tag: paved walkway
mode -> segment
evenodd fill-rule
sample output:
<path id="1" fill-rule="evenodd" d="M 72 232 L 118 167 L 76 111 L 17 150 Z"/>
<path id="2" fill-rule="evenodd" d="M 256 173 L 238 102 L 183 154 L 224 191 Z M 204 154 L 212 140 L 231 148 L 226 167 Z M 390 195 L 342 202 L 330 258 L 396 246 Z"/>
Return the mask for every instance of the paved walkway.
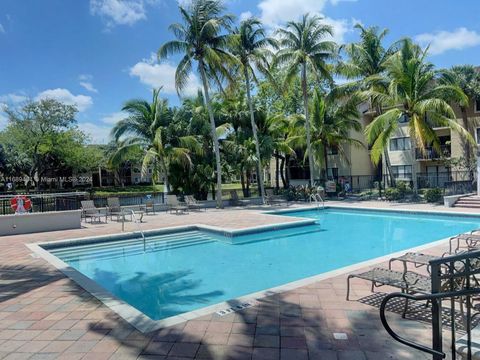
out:
<path id="1" fill-rule="evenodd" d="M 425 355 L 396 343 L 386 333 L 381 325 L 378 314 L 378 305 L 382 298 L 382 293 L 371 294 L 369 283 L 358 280 L 353 281 L 352 301 L 346 301 L 346 275 L 335 277 L 260 300 L 257 306 L 226 316 L 210 315 L 147 334 L 140 333 L 96 299 L 43 260 L 31 256 L 26 243 L 120 232 L 121 224 L 115 223 L 92 225 L 76 230 L 2 237 L 0 241 L 0 359 L 193 359 L 356 359 L 429 359 Z M 206 224 L 234 229 L 289 221 L 293 218 L 265 215 L 254 209 L 226 209 L 180 215 L 161 214 L 147 217 L 142 228 L 156 228 L 189 224 Z M 400 303 L 397 310 L 389 317 L 401 334 L 429 344 L 429 322 L 402 320 L 398 314 L 401 309 Z M 388 206 L 407 209 L 430 208 L 426 205 L 389 205 L 381 202 L 382 207 Z M 348 203 L 349 206 L 379 206 L 378 202 Z M 428 311 L 420 307 L 411 317 L 428 316 Z M 430 249 L 432 253 L 441 254 L 445 249 L 438 247 Z M 347 340 L 336 339 L 336 333 L 347 334 Z"/>

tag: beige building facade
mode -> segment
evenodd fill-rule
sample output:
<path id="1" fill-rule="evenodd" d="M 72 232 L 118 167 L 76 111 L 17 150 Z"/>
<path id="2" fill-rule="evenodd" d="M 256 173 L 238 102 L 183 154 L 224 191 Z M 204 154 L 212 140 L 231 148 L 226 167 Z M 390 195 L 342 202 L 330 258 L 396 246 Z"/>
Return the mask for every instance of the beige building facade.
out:
<path id="1" fill-rule="evenodd" d="M 435 128 L 441 147 L 441 153 L 429 146 L 425 150 L 413 149 L 408 127 L 408 119 L 402 118 L 397 130 L 390 139 L 387 150 L 394 180 L 412 181 L 412 174 L 415 167 L 420 188 L 425 187 L 445 187 L 448 183 L 466 181 L 470 179 L 471 174 L 459 159 L 465 158 L 464 149 L 464 141 L 458 133 L 448 128 Z M 369 147 L 364 136 L 363 129 L 374 119 L 374 114 L 369 108 L 368 104 L 362 104 L 359 109 L 361 116 L 359 120 L 362 125 L 362 131 L 352 131 L 350 136 L 360 141 L 363 146 L 343 145 L 343 156 L 339 151 L 331 150 L 328 156 L 328 178 L 344 183 L 348 182 L 353 190 L 363 190 L 373 188 L 380 177 L 387 187 L 389 182 L 387 165 L 384 158 L 381 166 L 382 174 L 380 174 L 380 169 L 371 162 Z M 470 101 L 466 114 L 468 119 L 468 128 L 477 143 L 480 144 L 480 101 Z M 296 171 L 290 174 L 290 185 L 308 184 L 308 166 L 302 165 L 298 159 L 293 167 Z M 276 175 L 277 168 L 275 159 L 272 160 L 268 169 L 270 173 L 270 186 L 276 186 Z M 462 112 L 458 106 L 453 106 L 458 123 L 465 128 L 467 128 L 462 119 Z M 315 170 L 314 178 L 320 180 L 324 178 L 324 169 L 317 165 Z M 288 167 L 284 166 L 283 175 L 288 171 Z M 297 171 L 300 165 L 304 171 Z M 282 187 L 282 181 L 278 186 Z"/>

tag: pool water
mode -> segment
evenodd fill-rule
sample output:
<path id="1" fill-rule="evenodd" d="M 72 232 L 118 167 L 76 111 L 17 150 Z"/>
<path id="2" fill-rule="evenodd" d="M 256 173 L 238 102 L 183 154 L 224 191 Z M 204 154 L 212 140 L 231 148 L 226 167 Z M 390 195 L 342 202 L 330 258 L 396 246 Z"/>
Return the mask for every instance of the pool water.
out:
<path id="1" fill-rule="evenodd" d="M 281 215 L 318 219 L 317 224 L 229 237 L 206 231 L 192 230 L 147 237 L 145 249 L 141 238 L 47 249 L 53 254 L 121 299 L 153 319 L 158 320 L 252 293 L 391 253 L 421 245 L 480 227 L 480 218 L 430 214 L 332 209 L 290 212 Z"/>

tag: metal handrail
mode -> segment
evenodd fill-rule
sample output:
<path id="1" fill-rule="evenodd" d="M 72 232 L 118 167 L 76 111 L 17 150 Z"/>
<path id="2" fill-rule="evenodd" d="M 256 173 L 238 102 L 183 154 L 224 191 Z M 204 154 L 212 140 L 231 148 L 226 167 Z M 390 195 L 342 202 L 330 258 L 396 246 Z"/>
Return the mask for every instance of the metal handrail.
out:
<path id="1" fill-rule="evenodd" d="M 325 207 L 324 200 L 320 194 L 316 193 L 312 194 L 311 194 L 309 199 L 311 204 L 312 203 L 312 199 L 317 205 L 318 208 L 321 200 L 323 210 Z"/>
<path id="2" fill-rule="evenodd" d="M 395 333 L 388 323 L 385 313 L 387 304 L 391 299 L 403 297 L 408 300 L 421 301 L 429 300 L 430 301 L 435 302 L 439 299 L 448 298 L 452 298 L 464 296 L 470 296 L 480 294 L 480 287 L 475 289 L 466 289 L 457 291 L 420 295 L 413 295 L 405 293 L 401 293 L 397 292 L 386 295 L 381 304 L 380 309 L 380 316 L 382 324 L 389 335 L 397 341 L 405 345 L 430 354 L 435 356 L 439 356 L 444 359 L 447 355 L 443 352 L 440 352 L 424 345 L 419 344 L 404 338 Z"/>
<path id="3" fill-rule="evenodd" d="M 129 211 L 131 214 L 132 218 L 137 225 L 138 230 L 140 233 L 142 237 L 144 245 L 144 250 L 145 252 L 146 244 L 146 240 L 145 235 L 142 228 L 141 229 L 140 223 L 137 218 L 135 214 L 134 210 L 130 209 L 124 209 L 125 211 Z M 123 216 L 122 219 L 122 231 L 124 231 L 125 216 Z"/>

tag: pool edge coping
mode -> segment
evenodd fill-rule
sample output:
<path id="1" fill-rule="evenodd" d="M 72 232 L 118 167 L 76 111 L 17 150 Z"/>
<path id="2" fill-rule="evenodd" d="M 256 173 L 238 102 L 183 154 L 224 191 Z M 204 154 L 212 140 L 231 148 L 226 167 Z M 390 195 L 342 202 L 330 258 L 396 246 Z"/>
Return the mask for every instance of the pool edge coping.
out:
<path id="1" fill-rule="evenodd" d="M 99 284 L 61 260 L 47 250 L 43 246 L 51 244 L 67 244 L 78 243 L 93 238 L 89 236 L 80 238 L 25 244 L 30 250 L 55 267 L 67 277 L 99 300 L 106 306 L 142 333 L 148 333 L 166 327 L 175 325 L 225 309 L 241 303 L 258 301 L 269 296 L 279 294 L 320 281 L 346 274 L 359 269 L 387 261 L 391 258 L 400 256 L 407 252 L 414 252 L 441 245 L 456 235 L 452 236 L 364 261 L 284 284 L 211 305 L 195 310 L 159 320 L 153 320 L 142 312 L 105 289 Z M 200 224 L 184 225 L 158 229 L 145 230 L 145 233 L 154 233 L 158 234 L 193 229 L 210 231 L 239 235 L 259 230 L 264 231 L 315 224 L 317 220 L 313 219 L 297 218 L 298 220 L 285 223 L 264 225 L 242 229 L 225 229 L 220 227 Z M 424 210 L 390 209 L 379 208 L 375 209 L 364 207 L 331 206 L 338 208 L 368 210 L 383 210 L 451 215 L 456 214 L 460 216 L 465 214 L 454 212 L 441 212 Z M 134 235 L 137 231 L 125 233 L 104 235 L 92 237 L 97 240 L 112 238 L 119 235 L 125 236 Z M 287 212 L 312 210 L 312 207 L 302 207 L 297 209 L 278 210 L 268 215 L 280 215 L 280 212 Z M 474 214 L 467 215 L 480 217 Z"/>

